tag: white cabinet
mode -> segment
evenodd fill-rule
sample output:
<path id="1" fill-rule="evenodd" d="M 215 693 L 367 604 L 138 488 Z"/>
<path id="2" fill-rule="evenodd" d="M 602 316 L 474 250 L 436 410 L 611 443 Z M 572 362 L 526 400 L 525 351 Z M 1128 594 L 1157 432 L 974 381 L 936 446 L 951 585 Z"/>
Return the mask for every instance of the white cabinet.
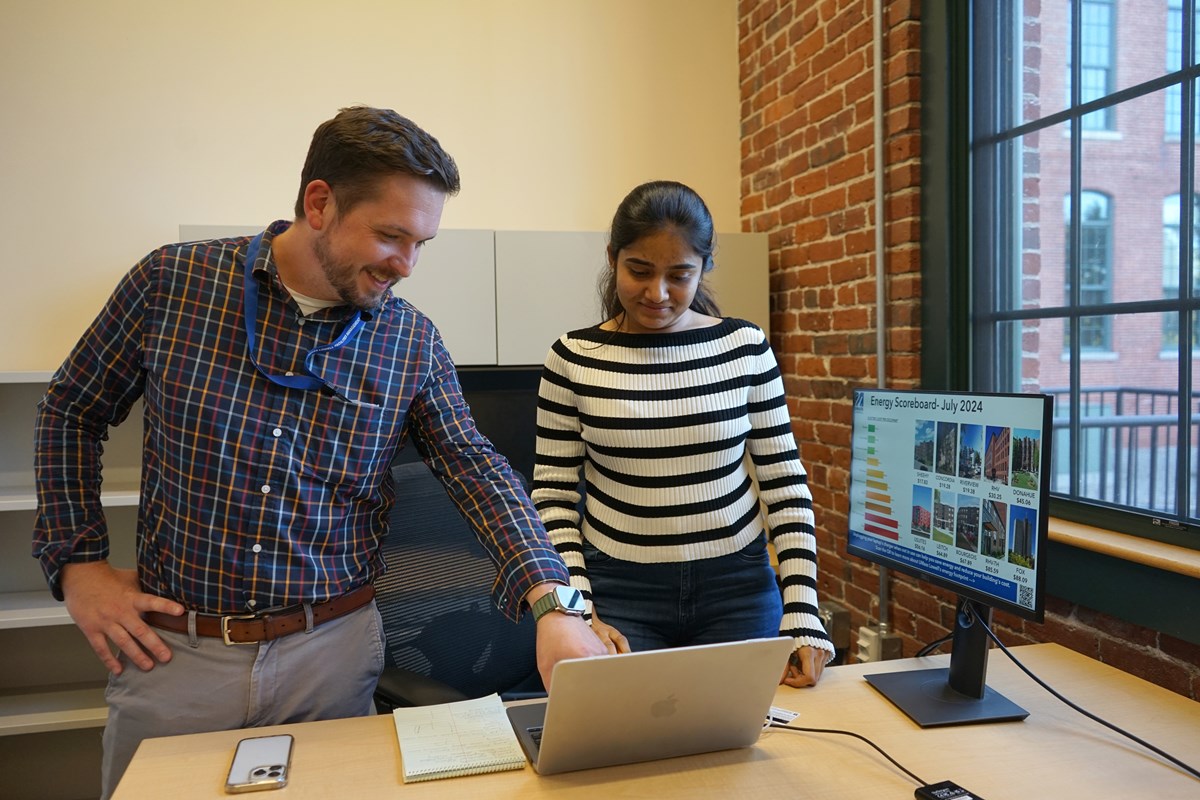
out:
<path id="1" fill-rule="evenodd" d="M 541 365 L 551 345 L 562 333 L 602 322 L 599 283 L 606 266 L 607 234 L 600 232 L 539 232 L 497 231 L 496 236 L 496 278 L 497 364 L 504 365 Z M 768 243 L 766 234 L 719 233 L 715 269 L 704 278 L 724 315 L 746 319 L 769 331 Z"/>
<path id="2" fill-rule="evenodd" d="M 493 365 L 497 363 L 497 320 L 494 233 L 489 230 L 443 230 L 423 248 L 413 273 L 393 288 L 394 293 L 406 299 L 431 319 L 438 328 L 455 363 L 459 365 Z"/>
<path id="3" fill-rule="evenodd" d="M 498 333 L 497 363 L 504 365 L 541 365 L 551 345 L 562 333 L 601 322 L 597 283 L 605 264 L 606 234 L 597 232 L 540 232 L 500 231 L 496 234 L 496 298 Z"/>
<path id="4" fill-rule="evenodd" d="M 769 244 L 767 233 L 718 233 L 714 259 L 716 266 L 707 278 L 714 297 L 723 315 L 745 319 L 756 324 L 770 336 Z"/>
<path id="5" fill-rule="evenodd" d="M 562 333 L 601 322 L 598 283 L 606 264 L 606 232 L 505 231 L 444 229 L 422 250 L 415 272 L 392 290 L 423 312 L 436 324 L 457 366 L 536 366 L 542 364 L 551 345 Z M 748 319 L 769 332 L 768 235 L 749 233 L 718 233 L 715 270 L 706 277 L 723 314 Z M 180 227 L 180 241 L 256 233 L 260 228 L 247 226 L 184 225 Z"/>
<path id="6" fill-rule="evenodd" d="M 438 328 L 456 365 L 496 364 L 496 320 L 494 234 L 492 230 L 443 230 L 422 249 L 413 273 L 394 287 L 393 292 L 409 301 L 432 320 Z M 262 230 L 262 226 L 234 225 L 180 225 L 179 241 L 190 241 L 255 234 Z"/>

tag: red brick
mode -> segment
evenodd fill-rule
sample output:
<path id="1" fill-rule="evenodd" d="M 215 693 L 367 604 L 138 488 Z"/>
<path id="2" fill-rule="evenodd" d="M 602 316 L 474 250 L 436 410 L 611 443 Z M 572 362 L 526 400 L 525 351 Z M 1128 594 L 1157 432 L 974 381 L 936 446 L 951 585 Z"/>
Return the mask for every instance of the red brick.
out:
<path id="1" fill-rule="evenodd" d="M 921 331 L 917 329 L 902 329 L 890 328 L 887 338 L 889 350 L 897 352 L 920 352 Z"/>
<path id="2" fill-rule="evenodd" d="M 908 217 L 920 217 L 920 194 L 916 191 L 907 191 L 902 193 L 892 193 L 886 199 L 886 212 L 889 218 L 896 219 Z"/>
<path id="3" fill-rule="evenodd" d="M 846 195 L 846 191 L 840 188 L 836 188 L 821 194 L 812 199 L 812 209 L 814 214 L 826 214 L 834 212 L 843 207 Z"/>
<path id="4" fill-rule="evenodd" d="M 741 212 L 743 216 L 750 215 L 763 210 L 765 206 L 763 194 L 759 193 L 746 196 L 743 197 L 741 205 Z"/>
<path id="5" fill-rule="evenodd" d="M 830 370 L 830 374 L 846 378 L 862 379 L 868 376 L 867 365 L 861 358 L 835 358 L 831 358 Z"/>
<path id="6" fill-rule="evenodd" d="M 830 184 L 839 184 L 846 183 L 867 174 L 868 166 L 865 154 L 861 153 L 849 155 L 830 165 L 827 171 L 828 180 Z"/>
<path id="7" fill-rule="evenodd" d="M 866 61 L 862 52 L 849 53 L 845 59 L 831 68 L 827 74 L 832 85 L 843 86 L 861 75 L 866 68 Z"/>
<path id="8" fill-rule="evenodd" d="M 861 254 L 873 252 L 875 245 L 874 232 L 855 231 L 846 234 L 846 254 Z"/>
<path id="9" fill-rule="evenodd" d="M 909 379 L 916 380 L 920 375 L 920 362 L 918 357 L 910 357 L 898 356 L 887 358 L 889 378 L 893 380 L 902 379 Z"/>

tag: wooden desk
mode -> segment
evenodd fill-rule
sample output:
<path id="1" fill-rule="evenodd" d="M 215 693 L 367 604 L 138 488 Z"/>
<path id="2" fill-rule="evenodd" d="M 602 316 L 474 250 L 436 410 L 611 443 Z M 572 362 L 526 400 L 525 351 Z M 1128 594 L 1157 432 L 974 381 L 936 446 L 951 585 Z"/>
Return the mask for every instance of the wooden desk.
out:
<path id="1" fill-rule="evenodd" d="M 788 798 L 792 800 L 844 800 L 848 798 L 912 798 L 915 783 L 866 745 L 850 737 L 769 730 L 753 748 L 544 777 L 530 769 L 404 785 L 400 778 L 398 746 L 391 718 L 384 716 L 258 729 L 252 735 L 284 731 L 295 735 L 292 780 L 279 800 L 306 798 L 534 798 L 544 796 L 559 798 Z M 780 688 L 775 704 L 801 712 L 795 724 L 849 730 L 866 736 L 927 782 L 951 779 L 988 800 L 1013 798 L 1144 797 L 1166 800 L 1200 797 L 1200 781 L 1131 741 L 1079 715 L 1037 686 L 998 651 L 992 650 L 988 684 L 1031 712 L 1025 721 L 921 730 L 866 683 L 864 673 L 946 665 L 946 656 L 829 668 L 817 689 Z M 1200 766 L 1200 704 L 1054 644 L 1040 644 L 1012 649 L 1025 665 L 1074 702 L 1194 766 Z M 223 782 L 235 744 L 246 732 L 230 731 L 146 740 L 142 744 L 115 795 L 116 800 L 223 798 Z"/>

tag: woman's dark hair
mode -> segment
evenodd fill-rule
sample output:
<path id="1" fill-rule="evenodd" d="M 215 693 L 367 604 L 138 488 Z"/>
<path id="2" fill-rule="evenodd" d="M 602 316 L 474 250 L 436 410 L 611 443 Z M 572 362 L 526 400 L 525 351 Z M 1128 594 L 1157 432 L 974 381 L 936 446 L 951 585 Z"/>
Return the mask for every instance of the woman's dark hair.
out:
<path id="1" fill-rule="evenodd" d="M 714 268 L 715 237 L 712 217 L 702 198 L 688 186 L 674 181 L 652 181 L 636 187 L 622 200 L 613 217 L 609 238 L 607 264 L 600 281 L 600 299 L 604 320 L 619 318 L 623 312 L 616 290 L 616 263 L 621 250 L 641 239 L 667 229 L 675 230 L 702 260 L 702 273 L 690 308 L 694 311 L 713 316 L 720 316 L 719 308 L 707 289 L 703 276 Z"/>
<path id="2" fill-rule="evenodd" d="M 314 133 L 302 172 L 300 188 L 295 207 L 296 218 L 302 218 L 305 189 L 314 180 L 323 180 L 329 184 L 335 196 L 339 214 L 344 214 L 357 204 L 374 196 L 380 179 L 398 173 L 411 175 L 425 180 L 448 195 L 456 194 L 460 187 L 459 173 L 453 158 L 442 148 L 437 140 L 410 120 L 389 109 L 356 106 L 342 109 L 335 117 L 321 124 Z"/>

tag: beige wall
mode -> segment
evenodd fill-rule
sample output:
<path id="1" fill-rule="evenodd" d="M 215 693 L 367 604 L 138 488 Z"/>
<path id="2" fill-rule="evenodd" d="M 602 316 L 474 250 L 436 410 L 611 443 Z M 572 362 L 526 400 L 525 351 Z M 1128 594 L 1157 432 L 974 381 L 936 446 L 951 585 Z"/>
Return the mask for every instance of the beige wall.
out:
<path id="1" fill-rule="evenodd" d="M 7 188 L 0 199 L 0 231 L 3 235 L 0 370 L 54 369 L 123 272 L 146 251 L 176 238 L 181 224 L 256 224 L 289 215 L 311 130 L 343 105 L 362 103 L 396 108 L 435 134 L 460 163 L 465 187 L 447 206 L 443 227 L 515 230 L 602 230 L 623 194 L 640 181 L 668 176 L 691 184 L 709 201 L 719 230 L 739 230 L 739 98 L 735 0 L 344 0 L 340 3 L 212 0 L 3 0 L 4 24 L 0 28 L 0 172 Z"/>

